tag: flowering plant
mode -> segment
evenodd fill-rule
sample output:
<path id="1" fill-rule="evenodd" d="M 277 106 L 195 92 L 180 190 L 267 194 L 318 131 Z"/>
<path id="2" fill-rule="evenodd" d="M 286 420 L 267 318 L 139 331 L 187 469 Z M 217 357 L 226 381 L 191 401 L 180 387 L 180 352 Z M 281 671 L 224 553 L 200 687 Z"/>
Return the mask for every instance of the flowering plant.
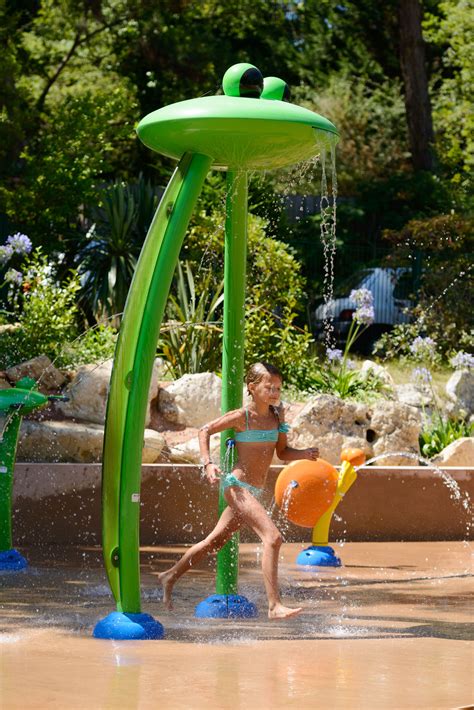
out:
<path id="1" fill-rule="evenodd" d="M 425 367 L 415 367 L 412 372 L 412 379 L 415 385 L 423 392 L 430 395 L 434 408 L 433 415 L 426 415 L 424 404 L 422 400 L 422 407 L 425 418 L 425 423 L 419 437 L 420 448 L 423 455 L 429 458 L 433 457 L 458 438 L 471 436 L 474 429 L 474 424 L 471 424 L 462 417 L 444 417 L 433 385 L 433 378 L 429 369 Z"/>
<path id="2" fill-rule="evenodd" d="M 474 369 L 474 357 L 471 353 L 467 353 L 463 351 L 459 351 L 454 355 L 450 359 L 450 363 L 454 370 L 462 369 Z"/>
<path id="3" fill-rule="evenodd" d="M 374 319 L 373 296 L 370 290 L 363 288 L 351 291 L 350 298 L 356 303 L 357 307 L 352 316 L 352 320 L 344 350 L 329 346 L 326 351 L 326 361 L 315 377 L 315 389 L 336 394 L 342 398 L 372 395 L 383 390 L 387 387 L 377 375 L 372 371 L 362 374 L 356 370 L 355 364 L 349 357 L 349 353 L 356 340 L 372 323 Z"/>
<path id="4" fill-rule="evenodd" d="M 0 246 L 0 267 L 5 267 L 13 260 L 18 261 L 18 257 L 24 257 L 30 253 L 32 249 L 32 241 L 25 235 L 19 232 L 8 236 L 5 243 Z M 23 282 L 23 273 L 20 271 L 10 266 L 4 274 L 3 281 L 3 285 L 9 285 L 11 291 L 12 287 L 21 286 Z M 8 296 L 11 296 L 10 291 Z"/>

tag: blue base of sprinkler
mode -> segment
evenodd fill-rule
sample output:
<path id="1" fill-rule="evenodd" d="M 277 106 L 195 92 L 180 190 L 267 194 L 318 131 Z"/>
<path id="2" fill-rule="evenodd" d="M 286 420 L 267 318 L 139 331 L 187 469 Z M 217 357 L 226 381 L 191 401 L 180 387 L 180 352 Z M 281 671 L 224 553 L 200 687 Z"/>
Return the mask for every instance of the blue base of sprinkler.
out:
<path id="1" fill-rule="evenodd" d="M 164 629 L 161 623 L 155 620 L 151 615 L 142 613 L 123 613 L 115 611 L 111 613 L 102 620 L 97 623 L 92 634 L 95 638 L 121 640 L 151 640 L 162 639 L 164 636 Z"/>
<path id="2" fill-rule="evenodd" d="M 0 571 L 18 571 L 24 569 L 28 566 L 28 562 L 18 551 L 14 549 L 3 551 L 0 552 Z"/>
<path id="3" fill-rule="evenodd" d="M 342 565 L 341 559 L 337 557 L 333 548 L 329 546 L 310 546 L 298 554 L 296 564 L 304 566 L 323 566 L 338 567 Z"/>
<path id="4" fill-rule="evenodd" d="M 195 609 L 195 617 L 202 618 L 254 618 L 258 616 L 258 611 L 256 605 L 243 596 L 239 595 L 233 595 L 215 594 L 210 596 L 198 604 Z"/>

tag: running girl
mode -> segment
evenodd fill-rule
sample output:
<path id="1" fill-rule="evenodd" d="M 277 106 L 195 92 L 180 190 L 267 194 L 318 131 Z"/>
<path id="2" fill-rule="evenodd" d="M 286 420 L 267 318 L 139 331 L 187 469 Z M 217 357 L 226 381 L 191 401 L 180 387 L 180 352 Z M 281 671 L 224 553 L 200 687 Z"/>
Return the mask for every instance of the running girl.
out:
<path id="1" fill-rule="evenodd" d="M 175 565 L 158 577 L 163 587 L 163 601 L 170 609 L 172 589 L 177 580 L 207 554 L 216 552 L 245 524 L 261 538 L 263 545 L 262 566 L 265 588 L 268 600 L 268 615 L 271 620 L 296 616 L 302 609 L 286 607 L 281 601 L 278 585 L 278 557 L 283 538 L 258 499 L 262 492 L 270 464 L 275 450 L 280 460 L 288 462 L 300 459 L 318 459 L 319 451 L 316 447 L 301 450 L 290 448 L 287 444 L 287 433 L 289 429 L 280 406 L 282 376 L 277 368 L 267 363 L 260 362 L 251 366 L 246 377 L 247 389 L 252 401 L 248 407 L 231 411 L 202 427 L 199 433 L 199 441 L 204 471 L 211 486 L 220 482 L 227 505 L 213 531 L 203 540 L 192 546 Z M 210 460 L 210 436 L 228 429 L 234 429 L 237 454 L 237 462 L 230 473 L 224 474 L 217 465 Z"/>

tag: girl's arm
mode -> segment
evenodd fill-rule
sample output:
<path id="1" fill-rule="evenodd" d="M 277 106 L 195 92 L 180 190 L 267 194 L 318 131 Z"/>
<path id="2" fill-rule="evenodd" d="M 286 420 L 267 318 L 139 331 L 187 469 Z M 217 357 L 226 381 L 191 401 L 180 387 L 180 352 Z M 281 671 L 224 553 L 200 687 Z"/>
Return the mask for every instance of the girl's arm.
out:
<path id="1" fill-rule="evenodd" d="M 212 462 L 210 455 L 210 439 L 211 435 L 218 433 L 227 429 L 235 428 L 242 429 L 245 424 L 243 411 L 240 409 L 231 411 L 201 427 L 198 434 L 199 443 L 202 465 L 205 473 L 210 483 L 214 483 L 218 481 L 221 474 L 220 467 Z"/>
<path id="2" fill-rule="evenodd" d="M 316 447 L 312 447 L 305 449 L 297 449 L 289 447 L 287 443 L 287 431 L 289 427 L 284 420 L 283 412 L 280 412 L 280 418 L 279 435 L 276 447 L 276 453 L 279 459 L 286 462 L 289 462 L 302 459 L 315 460 L 319 457 L 319 449 Z"/>

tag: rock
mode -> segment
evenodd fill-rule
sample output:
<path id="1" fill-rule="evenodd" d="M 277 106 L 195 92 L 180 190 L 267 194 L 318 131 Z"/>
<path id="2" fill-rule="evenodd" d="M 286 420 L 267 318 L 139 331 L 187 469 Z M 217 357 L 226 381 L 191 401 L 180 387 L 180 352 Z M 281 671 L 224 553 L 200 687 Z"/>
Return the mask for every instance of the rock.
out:
<path id="1" fill-rule="evenodd" d="M 161 414 L 169 421 L 189 427 L 198 427 L 220 416 L 221 396 L 222 381 L 215 373 L 198 373 L 185 375 L 159 391 L 158 408 Z"/>
<path id="2" fill-rule="evenodd" d="M 369 458 L 376 455 L 402 451 L 412 454 L 419 454 L 418 438 L 421 427 L 421 416 L 418 411 L 401 403 L 382 400 L 370 406 L 341 399 L 335 396 L 326 394 L 317 396 L 308 403 L 295 418 L 289 438 L 290 447 L 303 448 L 317 445 L 320 450 L 320 456 L 333 464 L 339 464 L 341 448 L 352 447 L 361 448 Z M 417 463 L 407 457 L 386 457 L 381 461 L 381 465 L 405 465 L 408 461 L 412 465 Z"/>
<path id="3" fill-rule="evenodd" d="M 395 385 L 394 390 L 397 400 L 403 404 L 413 407 L 419 408 L 430 407 L 433 403 L 431 395 L 423 391 L 411 383 L 406 383 L 408 384 Z"/>
<path id="4" fill-rule="evenodd" d="M 200 464 L 201 460 L 198 437 L 194 437 L 184 442 L 175 445 L 169 449 L 164 454 L 164 458 L 168 461 L 175 463 L 185 463 Z M 210 446 L 210 451 L 211 459 L 218 464 L 220 459 L 220 433 L 211 437 Z"/>
<path id="5" fill-rule="evenodd" d="M 152 429 L 145 429 L 144 434 L 144 444 L 142 452 L 142 463 L 155 463 L 160 457 L 166 442 L 162 434 Z"/>
<path id="6" fill-rule="evenodd" d="M 100 424 L 105 423 L 106 406 L 113 361 L 109 359 L 98 365 L 86 365 L 79 367 L 75 376 L 65 392 L 71 399 L 67 402 L 62 402 L 57 405 L 62 414 L 67 417 Z M 162 359 L 156 358 L 154 365 L 149 392 L 145 426 L 149 425 L 151 417 L 150 408 L 151 401 L 157 396 L 159 378 L 163 374 L 164 364 Z"/>
<path id="7" fill-rule="evenodd" d="M 409 465 L 413 466 L 420 464 L 417 458 L 420 453 L 419 444 L 419 437 L 422 426 L 422 416 L 420 411 L 415 408 L 396 401 L 379 400 L 371 406 L 371 417 L 370 428 L 367 432 L 371 441 L 374 456 L 393 453 L 410 453 L 414 458 L 399 456 L 384 456 L 377 465 L 386 466 Z"/>
<path id="8" fill-rule="evenodd" d="M 453 413 L 461 413 L 468 417 L 474 413 L 474 372 L 471 370 L 464 369 L 455 371 L 446 384 L 446 393 L 451 401 L 448 410 Z"/>
<path id="9" fill-rule="evenodd" d="M 360 373 L 363 377 L 371 372 L 377 376 L 387 387 L 393 390 L 395 386 L 394 380 L 388 371 L 381 365 L 377 363 L 370 360 L 365 360 L 362 365 L 360 369 Z"/>
<path id="10" fill-rule="evenodd" d="M 437 456 L 432 459 L 432 463 L 436 466 L 459 466 L 474 467 L 474 437 L 465 437 L 456 440 L 450 444 L 444 449 Z"/>
<path id="11" fill-rule="evenodd" d="M 100 461 L 102 456 L 104 428 L 98 424 L 82 423 L 66 421 L 43 421 L 23 420 L 19 439 L 17 461 L 42 462 L 68 462 L 91 463 Z M 143 463 L 154 463 L 159 457 L 166 440 L 156 431 L 145 429 L 144 442 L 142 459 Z"/>
<path id="12" fill-rule="evenodd" d="M 6 375 L 10 382 L 15 383 L 24 377 L 28 377 L 32 378 L 38 383 L 40 391 L 49 391 L 59 389 L 66 381 L 64 375 L 56 368 L 52 364 L 50 359 L 45 354 L 19 364 L 6 370 Z"/>

